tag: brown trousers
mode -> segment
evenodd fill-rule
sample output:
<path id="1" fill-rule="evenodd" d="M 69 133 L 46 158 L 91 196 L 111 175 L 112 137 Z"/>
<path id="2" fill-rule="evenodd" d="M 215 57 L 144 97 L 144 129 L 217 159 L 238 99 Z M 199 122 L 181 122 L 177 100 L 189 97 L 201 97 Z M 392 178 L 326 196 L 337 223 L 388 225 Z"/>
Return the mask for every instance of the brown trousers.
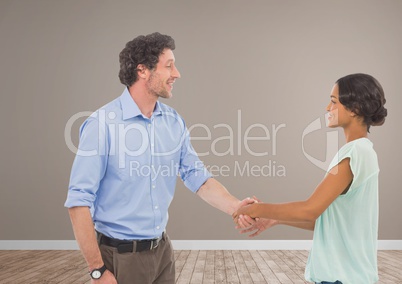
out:
<path id="1" fill-rule="evenodd" d="M 163 238 L 159 243 L 158 247 L 152 250 L 140 252 L 118 253 L 116 248 L 104 245 L 105 244 L 100 245 L 100 249 L 103 260 L 108 270 L 114 274 L 117 280 L 118 284 L 171 284 L 175 283 L 175 269 L 173 248 L 170 240 L 166 233 Z"/>

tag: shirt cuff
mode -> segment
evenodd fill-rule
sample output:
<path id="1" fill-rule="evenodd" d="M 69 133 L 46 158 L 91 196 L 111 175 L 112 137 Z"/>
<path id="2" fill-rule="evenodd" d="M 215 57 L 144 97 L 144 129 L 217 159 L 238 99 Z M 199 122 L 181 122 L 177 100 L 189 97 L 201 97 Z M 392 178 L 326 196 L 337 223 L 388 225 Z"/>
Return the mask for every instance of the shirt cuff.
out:
<path id="1" fill-rule="evenodd" d="M 197 170 L 184 181 L 185 186 L 190 189 L 194 193 L 198 191 L 201 186 L 210 178 L 212 178 L 212 175 L 204 168 L 201 170 Z"/>
<path id="2" fill-rule="evenodd" d="M 66 201 L 64 205 L 65 207 L 69 208 L 83 206 L 88 207 L 92 207 L 95 197 L 90 193 L 77 190 L 69 190 L 68 193 Z"/>

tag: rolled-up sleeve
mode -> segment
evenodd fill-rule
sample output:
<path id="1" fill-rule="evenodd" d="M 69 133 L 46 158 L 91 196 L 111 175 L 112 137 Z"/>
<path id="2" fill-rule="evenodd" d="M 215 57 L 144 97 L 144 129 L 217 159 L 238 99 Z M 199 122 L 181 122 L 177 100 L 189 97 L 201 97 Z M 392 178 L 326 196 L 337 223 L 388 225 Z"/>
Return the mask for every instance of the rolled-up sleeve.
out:
<path id="1" fill-rule="evenodd" d="M 180 169 L 180 175 L 186 187 L 190 189 L 192 192 L 196 192 L 208 179 L 212 177 L 212 176 L 205 167 L 203 163 L 199 158 L 192 146 L 188 129 L 186 127 L 183 136 L 183 143 L 181 148 Z"/>
<path id="2" fill-rule="evenodd" d="M 72 167 L 68 191 L 67 199 L 64 205 L 68 208 L 80 206 L 85 206 L 92 207 L 93 204 L 96 198 L 96 194 L 100 183 L 105 174 L 108 156 L 108 147 L 109 143 L 107 137 L 107 128 L 104 123 L 102 126 L 97 119 L 91 116 L 83 124 L 80 129 L 80 138 L 78 150 Z"/>

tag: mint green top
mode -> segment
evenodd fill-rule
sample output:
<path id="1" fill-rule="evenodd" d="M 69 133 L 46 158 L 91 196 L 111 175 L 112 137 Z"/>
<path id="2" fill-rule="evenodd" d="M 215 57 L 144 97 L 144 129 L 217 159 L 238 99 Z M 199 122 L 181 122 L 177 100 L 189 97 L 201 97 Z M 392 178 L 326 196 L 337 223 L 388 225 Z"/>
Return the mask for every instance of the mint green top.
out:
<path id="1" fill-rule="evenodd" d="M 350 165 L 353 175 L 353 180 L 347 193 L 339 196 L 332 203 L 319 217 L 315 224 L 313 244 L 308 260 L 305 272 L 306 281 L 318 282 L 325 281 L 334 282 L 338 280 L 345 284 L 370 284 L 378 281 L 377 258 L 378 214 L 378 178 L 379 170 L 377 156 L 371 141 L 366 138 L 360 138 L 344 145 L 338 152 L 330 164 L 328 171 L 341 162 L 344 158 L 350 158 Z"/>

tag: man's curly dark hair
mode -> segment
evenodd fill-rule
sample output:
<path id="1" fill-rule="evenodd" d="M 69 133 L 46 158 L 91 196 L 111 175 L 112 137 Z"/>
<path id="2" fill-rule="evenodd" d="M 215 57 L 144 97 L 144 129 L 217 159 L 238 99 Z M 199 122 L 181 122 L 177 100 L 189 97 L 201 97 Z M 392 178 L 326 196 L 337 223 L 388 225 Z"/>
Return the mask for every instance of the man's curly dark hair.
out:
<path id="1" fill-rule="evenodd" d="M 159 60 L 159 57 L 165 48 L 173 50 L 175 49 L 175 43 L 172 37 L 155 32 L 151 34 L 138 36 L 131 41 L 127 43 L 125 47 L 121 52 L 119 56 L 120 68 L 119 76 L 121 83 L 129 87 L 137 81 L 137 68 L 138 64 L 142 64 L 151 70 L 155 68 Z"/>

